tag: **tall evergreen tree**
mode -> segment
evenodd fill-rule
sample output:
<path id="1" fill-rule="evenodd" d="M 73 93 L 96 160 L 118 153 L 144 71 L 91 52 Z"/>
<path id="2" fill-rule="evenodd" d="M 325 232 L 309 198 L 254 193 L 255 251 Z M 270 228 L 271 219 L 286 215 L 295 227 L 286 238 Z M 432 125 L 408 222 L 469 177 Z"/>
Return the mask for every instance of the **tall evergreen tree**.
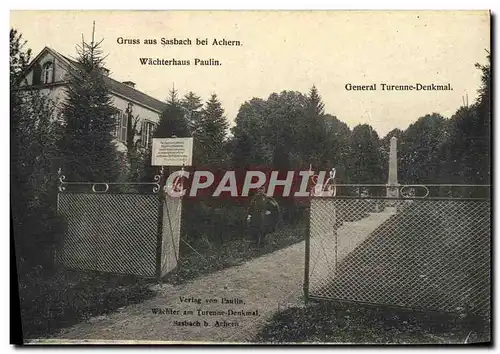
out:
<path id="1" fill-rule="evenodd" d="M 324 115 L 324 103 L 323 103 L 320 95 L 318 90 L 315 85 L 313 85 L 309 92 L 308 99 L 308 104 L 307 106 L 311 114 L 312 114 L 317 117 L 320 117 Z"/>
<path id="2" fill-rule="evenodd" d="M 95 43 L 93 37 L 91 43 L 84 42 L 76 47 L 78 55 L 76 68 L 69 70 L 69 79 L 66 98 L 62 106 L 62 114 L 64 129 L 64 135 L 59 145 L 64 154 L 64 164 L 63 169 L 69 180 L 97 181 L 113 181 L 119 176 L 119 158 L 113 136 L 116 126 L 116 110 L 112 104 L 112 97 L 109 90 L 105 84 L 103 72 L 104 60 L 100 46 L 102 41 Z"/>
<path id="3" fill-rule="evenodd" d="M 315 166 L 320 167 L 326 167 L 330 142 L 327 137 L 327 127 L 324 115 L 324 104 L 319 93 L 317 88 L 313 85 L 307 97 L 305 112 L 305 119 L 302 134 L 303 132 L 303 144 L 305 151 L 305 159 Z"/>
<path id="4" fill-rule="evenodd" d="M 199 120 L 195 126 L 194 134 L 195 140 L 195 159 L 198 164 L 215 165 L 221 165 L 227 162 L 226 150 L 225 147 L 228 128 L 229 124 L 225 116 L 223 107 L 216 94 L 212 94 L 210 98 L 206 103 Z"/>
<path id="5" fill-rule="evenodd" d="M 197 95 L 191 91 L 185 95 L 181 101 L 181 105 L 185 110 L 187 121 L 188 119 L 189 126 L 192 132 L 196 123 L 200 118 L 203 105 L 202 98 Z"/>
<path id="6" fill-rule="evenodd" d="M 181 101 L 178 96 L 178 90 L 176 89 L 174 84 L 172 87 L 173 88 L 169 90 L 169 95 L 167 99 L 167 104 L 172 106 L 176 106 L 181 104 Z"/>
<path id="7" fill-rule="evenodd" d="M 128 179 L 129 181 L 134 182 L 138 181 L 140 174 L 141 157 L 144 155 L 143 149 L 141 145 L 143 142 L 139 139 L 136 138 L 142 134 L 138 127 L 140 120 L 138 115 L 134 116 L 133 111 L 133 105 L 129 104 L 126 110 L 127 120 L 127 132 L 126 143 L 127 153 L 126 151 L 128 170 L 129 168 Z"/>
<path id="8" fill-rule="evenodd" d="M 185 116 L 185 112 L 178 97 L 178 92 L 173 87 L 169 92 L 169 96 L 167 99 L 167 106 L 160 116 L 159 124 L 155 130 L 154 135 L 155 138 L 169 138 L 173 136 L 182 137 L 188 137 L 191 135 L 189 129 L 188 122 Z"/>

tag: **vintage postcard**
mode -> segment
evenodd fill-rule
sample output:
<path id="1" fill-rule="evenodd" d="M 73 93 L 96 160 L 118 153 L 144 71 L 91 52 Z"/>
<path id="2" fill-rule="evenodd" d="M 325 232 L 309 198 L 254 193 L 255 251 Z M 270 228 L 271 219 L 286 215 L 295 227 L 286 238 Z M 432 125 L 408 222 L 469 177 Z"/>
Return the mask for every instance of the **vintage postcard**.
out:
<path id="1" fill-rule="evenodd" d="M 490 11 L 11 11 L 10 16 L 10 60 L 11 206 L 13 242 L 19 312 L 25 344 L 83 343 L 236 344 L 452 344 L 491 343 L 491 103 Z"/>

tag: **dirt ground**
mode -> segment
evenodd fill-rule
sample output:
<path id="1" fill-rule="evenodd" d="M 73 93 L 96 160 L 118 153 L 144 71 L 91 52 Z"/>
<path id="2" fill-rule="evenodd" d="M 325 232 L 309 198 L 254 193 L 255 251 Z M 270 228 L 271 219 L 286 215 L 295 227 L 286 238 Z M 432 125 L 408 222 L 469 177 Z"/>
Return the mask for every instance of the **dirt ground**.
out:
<path id="1" fill-rule="evenodd" d="M 152 286 L 157 293 L 154 298 L 142 303 L 124 307 L 109 315 L 94 317 L 85 322 L 65 329 L 51 339 L 51 341 L 82 340 L 103 341 L 114 340 L 127 341 L 142 340 L 180 342 L 202 342 L 221 343 L 248 342 L 275 312 L 289 306 L 300 304 L 301 300 L 304 271 L 304 241 L 289 247 L 252 260 L 240 265 L 200 278 L 179 286 L 160 284 Z"/>

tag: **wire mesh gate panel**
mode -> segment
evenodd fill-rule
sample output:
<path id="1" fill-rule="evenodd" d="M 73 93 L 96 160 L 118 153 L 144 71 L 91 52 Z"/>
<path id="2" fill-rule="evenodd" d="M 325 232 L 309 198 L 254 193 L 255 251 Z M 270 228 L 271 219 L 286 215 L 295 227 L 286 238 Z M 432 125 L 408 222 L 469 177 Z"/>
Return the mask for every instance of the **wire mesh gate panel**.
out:
<path id="1" fill-rule="evenodd" d="M 65 182 L 61 175 L 58 199 L 58 213 L 65 219 L 66 227 L 62 241 L 56 254 L 56 263 L 67 268 L 151 277 L 161 277 L 176 268 L 178 263 L 181 219 L 182 199 L 170 197 L 164 188 L 160 188 L 160 176 L 152 183 L 137 184 L 131 183 L 103 183 Z M 110 187 L 115 191 L 109 193 Z M 143 189 L 148 192 L 138 192 Z M 66 191 L 69 187 L 73 191 Z"/>
<path id="2" fill-rule="evenodd" d="M 310 214 L 308 292 L 309 297 L 399 306 L 408 308 L 449 312 L 467 311 L 478 315 L 490 315 L 490 261 L 491 213 L 489 200 L 433 199 L 404 199 L 336 198 L 314 197 L 311 202 Z"/>
<path id="3" fill-rule="evenodd" d="M 157 245 L 159 200 L 157 195 L 151 194 L 103 194 L 59 193 L 58 212 L 65 218 L 67 225 L 63 241 L 58 253 L 58 263 L 69 268 L 155 277 L 156 272 L 156 251 Z"/>

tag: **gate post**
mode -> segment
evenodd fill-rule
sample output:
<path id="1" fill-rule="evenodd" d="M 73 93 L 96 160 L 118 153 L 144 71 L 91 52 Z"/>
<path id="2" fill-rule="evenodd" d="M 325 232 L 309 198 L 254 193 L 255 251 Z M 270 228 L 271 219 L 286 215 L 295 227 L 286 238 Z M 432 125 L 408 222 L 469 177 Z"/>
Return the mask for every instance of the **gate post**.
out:
<path id="1" fill-rule="evenodd" d="M 161 280 L 161 256 L 162 251 L 163 217 L 165 197 L 164 191 L 165 179 L 165 171 L 163 166 L 161 166 L 160 175 L 155 176 L 155 180 L 158 180 L 158 198 L 159 202 L 157 220 L 157 232 L 156 255 L 156 276 L 157 282 Z"/>
<path id="2" fill-rule="evenodd" d="M 56 209 L 56 213 L 58 220 L 60 217 L 60 193 L 64 191 L 65 190 L 64 181 L 66 177 L 63 174 L 62 168 L 60 166 L 57 171 L 57 190 Z M 59 265 L 58 252 L 58 248 L 61 247 L 61 241 L 55 243 L 54 248 L 53 255 L 53 259 L 54 267 L 58 266 Z"/>
<path id="3" fill-rule="evenodd" d="M 305 254 L 304 277 L 303 288 L 305 304 L 307 304 L 309 300 L 309 284 L 310 250 L 310 228 L 311 216 L 310 212 L 312 207 L 310 205 L 306 210 L 307 220 L 306 224 L 305 247 Z M 312 204 L 312 198 L 311 201 Z"/>

